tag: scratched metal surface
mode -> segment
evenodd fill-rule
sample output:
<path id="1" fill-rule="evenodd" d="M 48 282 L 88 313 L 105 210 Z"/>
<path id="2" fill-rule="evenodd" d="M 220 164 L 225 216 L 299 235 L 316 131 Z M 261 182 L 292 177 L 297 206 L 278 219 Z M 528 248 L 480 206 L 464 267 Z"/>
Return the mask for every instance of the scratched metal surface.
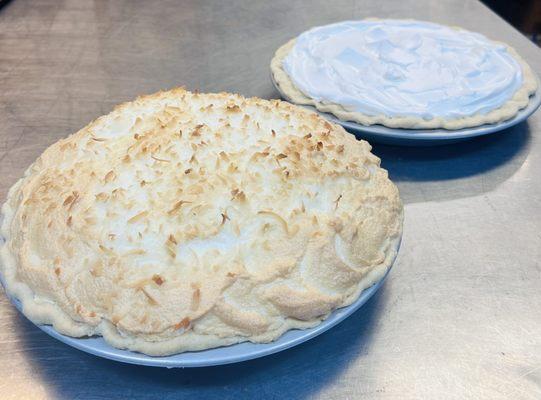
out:
<path id="1" fill-rule="evenodd" d="M 388 399 L 541 399 L 541 167 L 541 112 L 525 123 L 501 134 L 443 148 L 398 148 L 379 146 L 374 148 L 402 192 L 407 214 L 402 250 L 387 283 L 368 304 L 342 324 L 314 340 L 280 354 L 236 365 L 190 370 L 164 370 L 125 365 L 101 359 L 76 351 L 43 334 L 16 311 L 0 293 L 0 399 L 69 399 L 173 399 L 182 398 L 228 399 L 255 398 Z M 484 6 L 474 1 L 425 0 L 292 2 L 288 0 L 245 2 L 108 1 L 41 0 L 13 0 L 0 11 L 0 199 L 4 199 L 8 189 L 45 147 L 109 110 L 115 104 L 140 94 L 177 85 L 208 91 L 228 90 L 267 98 L 278 97 L 269 80 L 268 64 L 275 47 L 309 27 L 339 20 L 371 16 L 416 18 L 463 26 L 511 43 L 540 74 L 541 52 Z"/>

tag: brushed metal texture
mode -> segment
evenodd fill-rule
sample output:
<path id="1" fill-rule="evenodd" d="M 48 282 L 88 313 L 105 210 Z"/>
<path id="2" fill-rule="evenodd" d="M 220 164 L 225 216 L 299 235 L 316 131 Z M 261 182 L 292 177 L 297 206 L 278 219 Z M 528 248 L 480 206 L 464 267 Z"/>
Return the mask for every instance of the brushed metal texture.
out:
<path id="1" fill-rule="evenodd" d="M 88 355 L 56 341 L 32 325 L 0 294 L 0 399 L 255 399 L 532 399 L 541 399 L 541 118 L 538 112 L 527 121 L 501 134 L 436 148 L 410 148 L 375 145 L 374 150 L 401 191 L 405 204 L 406 222 L 401 252 L 385 285 L 360 311 L 323 335 L 286 352 L 234 365 L 190 370 L 167 370 L 121 364 Z M 540 74 L 541 51 L 478 1 L 427 0 L 245 1 L 13 0 L 0 9 L 0 200 L 4 200 L 8 189 L 47 146 L 73 132 L 117 104 L 144 93 L 180 85 L 203 91 L 233 91 L 250 96 L 278 98 L 269 78 L 269 62 L 277 46 L 310 27 L 341 20 L 373 16 L 421 19 L 461 26 L 510 43 Z"/>

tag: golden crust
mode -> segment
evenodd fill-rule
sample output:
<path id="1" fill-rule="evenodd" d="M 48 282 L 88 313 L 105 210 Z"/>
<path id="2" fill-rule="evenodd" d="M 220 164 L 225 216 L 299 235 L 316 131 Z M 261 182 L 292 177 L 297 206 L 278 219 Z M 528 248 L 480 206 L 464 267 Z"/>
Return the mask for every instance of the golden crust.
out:
<path id="1" fill-rule="evenodd" d="M 289 329 L 315 326 L 335 308 L 350 304 L 367 287 L 384 274 L 396 254 L 402 223 L 402 208 L 398 192 L 365 141 L 358 141 L 339 127 L 312 113 L 284 102 L 249 99 L 230 94 L 199 94 L 177 89 L 142 97 L 120 106 L 73 135 L 50 146 L 11 189 L 3 209 L 2 235 L 7 239 L 1 250 L 1 269 L 8 292 L 22 301 L 24 314 L 37 323 L 52 324 L 57 331 L 71 336 L 102 335 L 113 346 L 158 355 L 210 348 L 244 341 L 269 342 Z"/>
<path id="2" fill-rule="evenodd" d="M 538 81 L 530 66 L 523 60 L 513 48 L 503 43 L 507 48 L 508 52 L 517 60 L 523 70 L 523 85 L 507 102 L 500 107 L 485 114 L 478 114 L 461 118 L 441 118 L 424 119 L 419 117 L 403 116 L 390 117 L 385 115 L 368 115 L 363 113 L 346 110 L 341 104 L 321 102 L 313 99 L 306 95 L 298 89 L 282 66 L 283 61 L 295 44 L 296 39 L 292 39 L 279 48 L 275 53 L 270 65 L 273 78 L 281 93 L 287 100 L 297 104 L 314 106 L 319 111 L 332 114 L 341 120 L 357 122 L 363 125 L 370 125 L 379 124 L 394 128 L 421 129 L 432 129 L 441 128 L 454 130 L 501 122 L 514 117 L 519 111 L 528 105 L 530 96 L 538 89 Z M 454 27 L 452 28 L 459 30 L 462 28 Z M 377 20 L 373 18 L 369 20 Z"/>

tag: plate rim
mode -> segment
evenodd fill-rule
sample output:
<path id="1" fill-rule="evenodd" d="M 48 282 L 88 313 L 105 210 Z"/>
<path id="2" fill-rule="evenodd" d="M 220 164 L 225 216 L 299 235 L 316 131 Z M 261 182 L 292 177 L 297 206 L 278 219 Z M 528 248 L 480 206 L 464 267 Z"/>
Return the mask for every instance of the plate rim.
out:
<path id="1" fill-rule="evenodd" d="M 351 132 L 369 134 L 374 138 L 403 140 L 412 143 L 426 141 L 442 142 L 446 141 L 472 138 L 497 132 L 508 128 L 524 121 L 534 113 L 535 113 L 541 104 L 541 82 L 537 74 L 534 73 L 537 84 L 537 88 L 534 93 L 529 96 L 528 104 L 517 112 L 512 118 L 496 123 L 482 125 L 454 130 L 444 129 L 445 128 L 426 129 L 392 128 L 380 124 L 368 125 L 364 125 L 351 121 L 345 121 L 340 119 L 332 114 L 319 111 L 317 108 L 311 105 L 303 105 L 292 102 L 289 98 L 281 89 L 277 83 L 271 70 L 270 76 L 273 85 L 283 99 L 295 105 L 300 106 L 315 112 L 327 119 L 342 126 Z"/>

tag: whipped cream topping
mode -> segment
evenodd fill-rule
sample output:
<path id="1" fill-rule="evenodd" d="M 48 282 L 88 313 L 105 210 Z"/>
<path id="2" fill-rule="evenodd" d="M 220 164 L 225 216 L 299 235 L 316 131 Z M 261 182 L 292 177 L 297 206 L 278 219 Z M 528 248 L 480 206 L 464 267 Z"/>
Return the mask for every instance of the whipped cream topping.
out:
<path id="1" fill-rule="evenodd" d="M 521 86 L 523 80 L 521 67 L 508 51 L 505 45 L 491 41 L 481 34 L 456 29 L 432 23 L 408 20 L 365 20 L 343 22 L 315 28 L 305 32 L 298 37 L 293 48 L 283 62 L 283 68 L 298 89 L 316 101 L 339 104 L 349 111 L 360 112 L 368 115 L 411 116 L 429 119 L 436 117 L 459 118 L 473 115 L 478 113 L 485 114 L 501 106 L 510 99 Z"/>

